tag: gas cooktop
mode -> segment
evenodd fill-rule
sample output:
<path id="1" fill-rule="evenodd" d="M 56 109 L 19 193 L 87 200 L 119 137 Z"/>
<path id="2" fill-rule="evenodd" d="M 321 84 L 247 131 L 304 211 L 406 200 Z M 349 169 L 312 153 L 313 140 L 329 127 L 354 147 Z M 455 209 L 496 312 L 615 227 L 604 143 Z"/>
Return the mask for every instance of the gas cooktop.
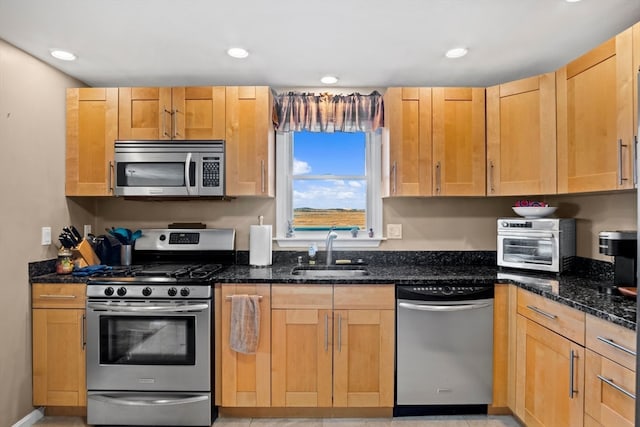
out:
<path id="1" fill-rule="evenodd" d="M 190 279 L 200 279 L 205 280 L 209 279 L 224 267 L 220 264 L 160 264 L 155 264 L 124 266 L 117 266 L 97 271 L 92 274 L 90 278 L 112 278 L 116 279 L 129 278 L 157 278 Z"/>

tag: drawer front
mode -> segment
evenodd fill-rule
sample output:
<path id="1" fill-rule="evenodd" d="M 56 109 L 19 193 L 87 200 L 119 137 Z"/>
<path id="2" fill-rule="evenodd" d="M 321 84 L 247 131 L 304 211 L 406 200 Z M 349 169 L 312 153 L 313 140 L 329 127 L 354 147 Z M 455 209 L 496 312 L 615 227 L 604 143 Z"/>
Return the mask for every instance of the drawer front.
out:
<path id="1" fill-rule="evenodd" d="M 517 307 L 517 312 L 522 315 L 579 344 L 584 345 L 585 337 L 585 314 L 579 311 L 543 297 L 518 288 Z"/>
<path id="2" fill-rule="evenodd" d="M 631 396 L 635 396 L 635 373 L 624 367 L 590 350 L 587 350 L 585 368 L 585 412 L 602 426 L 633 427 L 635 418 L 635 399 Z"/>
<path id="3" fill-rule="evenodd" d="M 636 368 L 636 337 L 634 331 L 587 314 L 586 319 L 586 347 L 606 357 L 635 372 Z"/>
<path id="4" fill-rule="evenodd" d="M 271 305 L 272 309 L 286 309 L 290 308 L 313 309 L 332 309 L 333 299 L 333 286 L 329 285 L 272 285 L 272 296 Z"/>
<path id="5" fill-rule="evenodd" d="M 85 308 L 86 292 L 86 284 L 32 284 L 32 308 Z"/>
<path id="6" fill-rule="evenodd" d="M 395 285 L 334 285 L 334 309 L 395 309 Z"/>

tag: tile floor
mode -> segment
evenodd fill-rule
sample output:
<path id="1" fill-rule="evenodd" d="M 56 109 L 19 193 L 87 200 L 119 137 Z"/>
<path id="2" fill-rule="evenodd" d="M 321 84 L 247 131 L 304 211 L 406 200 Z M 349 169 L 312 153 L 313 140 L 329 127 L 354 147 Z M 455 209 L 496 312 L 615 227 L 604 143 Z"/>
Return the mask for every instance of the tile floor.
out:
<path id="1" fill-rule="evenodd" d="M 520 427 L 519 423 L 509 416 L 492 416 L 470 415 L 468 416 L 444 416 L 387 418 L 355 419 L 340 419 L 336 418 L 314 419 L 288 419 L 266 418 L 255 419 L 245 418 L 218 418 L 214 423 L 213 427 L 335 427 Z M 79 417 L 43 417 L 34 426 L 59 427 L 86 427 L 84 419 Z"/>

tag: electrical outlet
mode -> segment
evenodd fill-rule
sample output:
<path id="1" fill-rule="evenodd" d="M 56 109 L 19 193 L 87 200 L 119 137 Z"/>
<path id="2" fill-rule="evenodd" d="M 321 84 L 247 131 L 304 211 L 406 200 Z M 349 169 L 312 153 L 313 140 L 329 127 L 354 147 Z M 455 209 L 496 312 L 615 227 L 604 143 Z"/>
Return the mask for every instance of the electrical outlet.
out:
<path id="1" fill-rule="evenodd" d="M 390 239 L 402 239 L 402 224 L 387 224 L 387 238 Z"/>
<path id="2" fill-rule="evenodd" d="M 41 230 L 41 245 L 45 246 L 46 245 L 50 245 L 51 243 L 51 227 L 42 227 Z"/>
<path id="3" fill-rule="evenodd" d="M 86 224 L 82 227 L 84 227 L 83 232 L 83 237 L 87 238 L 86 237 L 92 232 L 92 227 L 90 224 Z"/>

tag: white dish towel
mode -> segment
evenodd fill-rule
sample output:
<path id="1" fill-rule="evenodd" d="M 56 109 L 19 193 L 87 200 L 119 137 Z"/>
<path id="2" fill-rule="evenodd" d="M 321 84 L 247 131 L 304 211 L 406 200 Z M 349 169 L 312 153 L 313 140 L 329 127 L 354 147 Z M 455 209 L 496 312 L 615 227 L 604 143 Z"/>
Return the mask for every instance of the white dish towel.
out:
<path id="1" fill-rule="evenodd" d="M 237 352 L 247 354 L 255 354 L 258 346 L 260 327 L 260 309 L 259 304 L 260 296 L 256 295 L 231 295 L 231 302 L 230 341 L 230 348 Z"/>

